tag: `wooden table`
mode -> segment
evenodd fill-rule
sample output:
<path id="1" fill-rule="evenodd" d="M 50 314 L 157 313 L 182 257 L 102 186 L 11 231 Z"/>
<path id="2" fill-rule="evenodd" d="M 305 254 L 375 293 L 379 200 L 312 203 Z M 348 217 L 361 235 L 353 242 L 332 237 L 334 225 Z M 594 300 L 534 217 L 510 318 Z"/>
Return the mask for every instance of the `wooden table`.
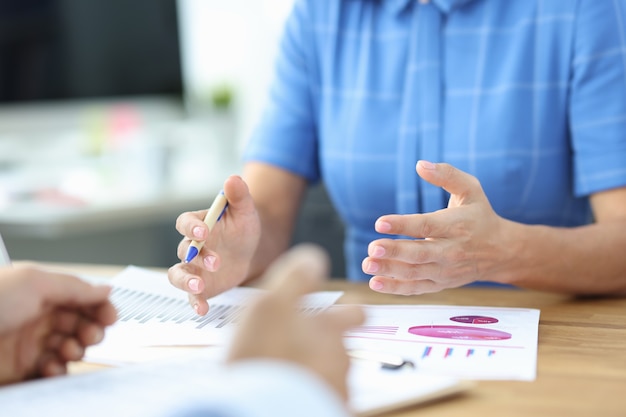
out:
<path id="1" fill-rule="evenodd" d="M 626 416 L 626 298 L 578 298 L 530 291 L 490 288 L 464 288 L 447 290 L 440 293 L 408 297 L 377 294 L 364 285 L 335 280 L 328 283 L 325 289 L 346 291 L 340 302 L 356 302 L 370 304 L 440 304 L 536 308 L 541 310 L 539 329 L 537 379 L 532 382 L 508 381 L 480 381 L 468 392 L 454 398 L 387 414 L 384 417 L 406 417 L 411 416 L 430 417 L 555 416 Z M 120 271 L 123 267 L 83 265 L 53 265 L 58 269 L 100 276 L 111 276 Z M 86 369 L 82 365 L 73 369 L 78 371 Z"/>

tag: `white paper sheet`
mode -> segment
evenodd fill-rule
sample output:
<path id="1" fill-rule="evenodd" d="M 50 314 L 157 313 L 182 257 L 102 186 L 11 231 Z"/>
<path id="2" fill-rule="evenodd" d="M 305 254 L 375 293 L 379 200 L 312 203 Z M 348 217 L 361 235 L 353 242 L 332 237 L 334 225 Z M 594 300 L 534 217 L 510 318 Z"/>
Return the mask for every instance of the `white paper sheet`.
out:
<path id="1" fill-rule="evenodd" d="M 130 266 L 109 281 L 113 288 L 111 298 L 118 311 L 118 322 L 106 330 L 104 341 L 99 345 L 87 349 L 85 361 L 113 364 L 131 363 L 161 357 L 160 352 L 170 357 L 174 352 L 170 349 L 151 349 L 143 353 L 141 347 L 198 346 L 223 345 L 229 340 L 241 314 L 252 299 L 262 294 L 263 290 L 244 287 L 236 287 L 209 300 L 210 311 L 205 317 L 197 316 L 189 305 L 186 293 L 173 287 L 168 280 L 166 274 Z M 335 303 L 342 293 L 334 292 L 318 292 L 305 296 L 302 301 L 302 311 L 308 314 L 314 314 L 327 308 Z"/>
<path id="2" fill-rule="evenodd" d="M 354 349 L 365 349 L 376 352 L 393 353 L 413 362 L 422 373 L 451 376 L 465 379 L 484 380 L 534 380 L 536 375 L 539 311 L 535 309 L 429 305 L 366 305 L 365 309 L 367 318 L 365 324 L 348 332 L 345 339 L 347 347 Z"/>

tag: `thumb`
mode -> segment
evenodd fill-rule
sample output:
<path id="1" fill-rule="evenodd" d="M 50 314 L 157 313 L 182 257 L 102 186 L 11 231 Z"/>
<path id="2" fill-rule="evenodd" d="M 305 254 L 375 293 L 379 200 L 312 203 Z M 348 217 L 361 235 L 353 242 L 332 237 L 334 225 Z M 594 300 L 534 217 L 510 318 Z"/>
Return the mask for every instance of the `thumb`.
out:
<path id="1" fill-rule="evenodd" d="M 232 175 L 225 180 L 223 188 L 224 193 L 228 201 L 228 208 L 227 213 L 234 215 L 244 215 L 256 212 L 255 211 L 255 206 L 247 185 L 241 177 L 236 175 Z"/>
<path id="2" fill-rule="evenodd" d="M 426 181 L 434 185 L 442 188 L 453 196 L 460 202 L 467 204 L 484 198 L 484 193 L 480 184 L 477 178 L 446 163 L 433 163 L 428 161 L 420 160 L 416 166 L 417 174 Z"/>

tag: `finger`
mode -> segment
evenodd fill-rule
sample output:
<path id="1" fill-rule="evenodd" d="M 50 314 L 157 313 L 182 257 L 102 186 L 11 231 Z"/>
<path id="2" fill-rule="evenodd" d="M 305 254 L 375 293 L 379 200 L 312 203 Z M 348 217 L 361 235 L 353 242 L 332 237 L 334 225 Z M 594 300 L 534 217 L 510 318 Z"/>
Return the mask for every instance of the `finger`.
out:
<path id="1" fill-rule="evenodd" d="M 55 331 L 65 335 L 75 334 L 80 318 L 77 312 L 67 309 L 59 309 L 54 312 L 54 321 L 53 328 Z"/>
<path id="2" fill-rule="evenodd" d="M 48 350 L 56 351 L 60 349 L 60 347 L 65 339 L 67 335 L 60 333 L 55 332 L 49 335 L 48 335 L 45 341 L 44 347 Z"/>
<path id="3" fill-rule="evenodd" d="M 191 240 L 187 238 L 182 238 L 177 247 L 177 256 L 181 261 L 185 261 L 188 250 L 189 245 L 191 244 Z"/>
<path id="4" fill-rule="evenodd" d="M 415 264 L 393 260 L 373 259 L 368 257 L 363 260 L 362 265 L 363 272 L 367 274 L 383 276 L 391 278 L 407 280 L 416 280 L 431 279 L 440 283 L 442 275 L 442 269 L 441 264 L 437 263 Z"/>
<path id="5" fill-rule="evenodd" d="M 68 337 L 63 341 L 58 350 L 57 354 L 60 360 L 64 362 L 75 361 L 81 360 L 84 355 L 85 350 L 83 346 L 79 342 L 77 339 Z"/>
<path id="6" fill-rule="evenodd" d="M 51 377 L 63 375 L 67 374 L 67 364 L 54 356 L 50 356 L 41 362 L 39 369 L 39 374 L 44 377 Z"/>
<path id="7" fill-rule="evenodd" d="M 418 240 L 396 239 L 380 239 L 372 242 L 368 245 L 368 256 L 373 261 L 380 259 L 393 259 L 399 261 L 417 264 L 422 264 L 432 262 L 441 258 L 441 251 L 440 246 L 436 241 L 423 239 Z"/>
<path id="8" fill-rule="evenodd" d="M 429 279 L 417 280 L 408 280 L 396 279 L 380 276 L 373 276 L 369 282 L 369 286 L 372 290 L 383 293 L 401 295 L 416 295 L 441 291 L 444 287 L 437 283 Z"/>
<path id="9" fill-rule="evenodd" d="M 445 163 L 436 163 L 420 160 L 416 166 L 416 170 L 419 176 L 428 182 L 434 185 L 442 188 L 449 193 L 455 195 L 467 204 L 477 199 L 482 199 L 484 195 L 481 185 L 477 178 L 456 168 L 449 164 Z"/>
<path id="10" fill-rule="evenodd" d="M 117 309 L 115 307 L 110 301 L 105 302 L 92 308 L 93 312 L 87 315 L 102 326 L 107 326 L 111 325 L 117 321 L 118 315 Z"/>
<path id="11" fill-rule="evenodd" d="M 79 306 L 83 307 L 100 304 L 108 301 L 111 289 L 110 286 L 99 285 L 95 286 L 84 281 L 74 276 L 64 274 L 42 271 L 39 273 L 29 275 L 33 292 L 37 293 L 39 299 L 52 305 L 73 306 Z"/>
<path id="12" fill-rule="evenodd" d="M 105 332 L 104 327 L 92 322 L 84 321 L 80 324 L 76 334 L 76 336 L 81 345 L 85 347 L 97 344 L 101 342 L 104 338 Z"/>
<path id="13" fill-rule="evenodd" d="M 34 378 L 55 376 L 64 374 L 67 370 L 66 369 L 65 361 L 59 358 L 58 353 L 58 349 L 49 349 L 39 353 L 35 363 L 33 363 L 33 366 L 26 376 L 26 378 L 30 379 Z"/>
<path id="14" fill-rule="evenodd" d="M 168 269 L 168 279 L 172 285 L 188 293 L 194 300 L 200 298 L 207 299 L 226 290 L 224 287 L 224 282 L 216 279 L 211 279 L 211 275 L 207 276 L 205 271 L 198 266 L 191 263 L 186 263 L 182 262 L 174 265 Z"/>
<path id="15" fill-rule="evenodd" d="M 204 241 L 208 236 L 209 231 L 207 226 L 203 221 L 208 209 L 186 212 L 179 215 L 176 220 L 176 230 L 188 239 L 193 240 Z"/>
<path id="16" fill-rule="evenodd" d="M 240 216 L 256 215 L 256 210 L 253 199 L 246 183 L 240 176 L 232 175 L 225 180 L 223 188 L 224 193 L 228 201 L 228 208 L 224 214 L 224 219 Z"/>
<path id="17" fill-rule="evenodd" d="M 94 311 L 86 313 L 62 309 L 55 311 L 54 314 L 53 329 L 56 334 L 75 337 L 76 336 L 85 345 L 90 345 L 100 342 L 104 336 L 104 327 L 114 323 L 117 317 L 117 312 L 114 306 L 110 303 L 106 303 L 94 309 Z"/>
<path id="18" fill-rule="evenodd" d="M 203 316 L 207 314 L 209 310 L 209 305 L 207 299 L 201 295 L 189 294 L 188 297 L 190 305 L 198 315 Z"/>
<path id="19" fill-rule="evenodd" d="M 217 253 L 211 250 L 207 246 L 203 246 L 198 254 L 190 263 L 201 264 L 208 272 L 215 272 L 219 270 L 221 263 L 221 259 Z M 185 263 L 189 246 L 191 242 L 190 240 L 185 238 L 179 244 L 177 250 L 177 257 Z"/>
<path id="20" fill-rule="evenodd" d="M 168 269 L 168 279 L 173 286 L 191 294 L 202 294 L 205 289 L 205 283 L 201 277 L 202 271 L 198 265 L 191 263 L 186 263 L 182 262 L 174 265 Z"/>
<path id="21" fill-rule="evenodd" d="M 430 213 L 422 214 L 398 215 L 388 215 L 382 216 L 375 222 L 375 230 L 380 233 L 414 237 L 417 239 L 455 236 L 466 232 L 463 223 L 462 212 L 460 208 L 454 207 Z"/>
<path id="22" fill-rule="evenodd" d="M 288 302 L 293 302 L 302 296 L 316 290 L 321 286 L 321 282 L 328 276 L 329 262 L 328 257 L 324 251 L 314 245 L 308 244 L 302 244 L 294 247 L 274 262 L 268 269 L 264 276 L 267 281 L 268 288 L 276 299 L 281 299 Z"/>
<path id="23" fill-rule="evenodd" d="M 209 306 L 206 299 L 225 290 L 221 281 L 214 279 L 204 279 L 201 277 L 203 272 L 198 266 L 191 263 L 180 263 L 173 266 L 168 269 L 168 279 L 172 285 L 188 293 L 189 303 L 198 315 L 206 315 L 209 310 Z"/>

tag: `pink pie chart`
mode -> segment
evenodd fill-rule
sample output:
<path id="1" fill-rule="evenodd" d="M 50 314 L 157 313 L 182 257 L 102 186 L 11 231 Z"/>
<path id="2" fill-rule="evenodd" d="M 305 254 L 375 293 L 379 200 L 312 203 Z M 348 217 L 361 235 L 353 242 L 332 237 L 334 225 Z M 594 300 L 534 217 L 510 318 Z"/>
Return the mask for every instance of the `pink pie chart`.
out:
<path id="1" fill-rule="evenodd" d="M 461 323 L 476 324 L 491 324 L 496 323 L 499 321 L 497 318 L 485 316 L 469 315 L 462 316 L 458 316 L 452 317 L 449 320 Z"/>
<path id="2" fill-rule="evenodd" d="M 415 335 L 428 337 L 449 339 L 466 340 L 504 340 L 509 339 L 513 336 L 509 333 L 493 329 L 448 325 L 435 325 L 431 326 L 416 326 L 408 328 L 408 332 Z"/>

